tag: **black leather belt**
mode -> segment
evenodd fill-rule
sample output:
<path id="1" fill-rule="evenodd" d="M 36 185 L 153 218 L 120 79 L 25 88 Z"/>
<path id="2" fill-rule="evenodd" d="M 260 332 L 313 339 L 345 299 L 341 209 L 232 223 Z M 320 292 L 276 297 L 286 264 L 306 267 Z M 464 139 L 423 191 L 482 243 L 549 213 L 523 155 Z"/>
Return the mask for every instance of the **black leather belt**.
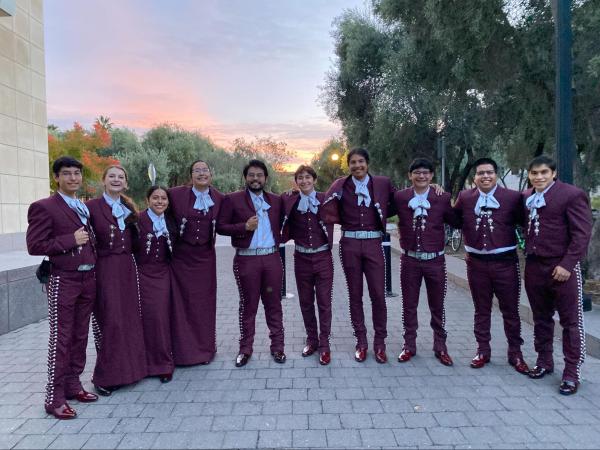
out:
<path id="1" fill-rule="evenodd" d="M 499 253 L 477 254 L 479 253 L 468 252 L 469 257 L 480 260 L 485 261 L 516 260 L 518 257 L 516 250 L 511 250 L 505 252 Z"/>

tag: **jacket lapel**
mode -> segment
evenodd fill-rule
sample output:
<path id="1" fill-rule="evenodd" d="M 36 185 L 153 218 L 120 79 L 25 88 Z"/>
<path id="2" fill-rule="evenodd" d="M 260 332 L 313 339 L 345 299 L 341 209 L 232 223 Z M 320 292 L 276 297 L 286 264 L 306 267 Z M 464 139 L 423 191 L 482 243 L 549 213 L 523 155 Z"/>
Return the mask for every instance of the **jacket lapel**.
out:
<path id="1" fill-rule="evenodd" d="M 84 226 L 76 212 L 72 210 L 58 192 L 57 192 L 54 197 L 57 204 L 63 213 L 72 221 L 79 227 L 77 228 Z"/>

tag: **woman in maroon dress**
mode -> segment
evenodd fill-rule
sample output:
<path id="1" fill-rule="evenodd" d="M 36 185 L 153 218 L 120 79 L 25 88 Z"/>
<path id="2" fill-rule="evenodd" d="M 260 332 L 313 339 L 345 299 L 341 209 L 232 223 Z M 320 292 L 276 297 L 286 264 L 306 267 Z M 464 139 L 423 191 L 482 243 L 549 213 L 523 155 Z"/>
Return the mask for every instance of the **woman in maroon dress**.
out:
<path id="1" fill-rule="evenodd" d="M 140 213 L 138 221 L 138 234 L 134 247 L 139 276 L 142 317 L 146 350 L 146 356 L 148 376 L 158 376 L 163 383 L 170 382 L 174 366 L 171 348 L 170 323 L 170 280 L 169 261 L 172 253 L 174 232 L 169 229 L 165 213 L 169 205 L 169 200 L 166 188 L 159 186 L 151 186 L 146 195 L 148 209 Z"/>
<path id="2" fill-rule="evenodd" d="M 212 174 L 206 162 L 199 160 L 192 163 L 190 170 L 192 186 L 182 186 L 169 189 L 171 213 L 176 222 L 177 242 L 174 248 L 171 264 L 172 284 L 171 334 L 174 361 L 176 365 L 208 364 L 213 358 L 216 352 L 216 262 L 215 247 L 216 221 L 218 217 L 223 195 L 211 186 Z"/>
<path id="3" fill-rule="evenodd" d="M 93 328 L 97 351 L 97 358 L 92 380 L 99 394 L 107 396 L 118 387 L 136 382 L 147 375 L 147 368 L 142 324 L 138 274 L 135 260 L 132 253 L 132 244 L 137 214 L 131 201 L 122 194 L 127 187 L 127 174 L 121 166 L 110 166 L 105 170 L 102 180 L 106 190 L 101 197 L 91 200 L 87 204 L 90 214 L 90 221 L 97 239 L 97 298 L 93 315 Z"/>

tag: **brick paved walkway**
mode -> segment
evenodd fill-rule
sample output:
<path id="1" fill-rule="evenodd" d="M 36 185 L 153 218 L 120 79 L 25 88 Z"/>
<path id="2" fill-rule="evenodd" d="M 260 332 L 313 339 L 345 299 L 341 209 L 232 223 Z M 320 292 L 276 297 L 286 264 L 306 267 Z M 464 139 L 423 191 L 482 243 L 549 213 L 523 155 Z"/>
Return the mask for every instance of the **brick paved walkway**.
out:
<path id="1" fill-rule="evenodd" d="M 211 365 L 177 370 L 171 383 L 163 385 L 153 378 L 115 392 L 112 396 L 88 405 L 74 404 L 80 416 L 74 421 L 59 421 L 49 418 L 42 409 L 46 364 L 47 322 L 37 323 L 0 337 L 0 448 L 225 448 L 322 447 L 509 448 L 597 448 L 600 441 L 600 361 L 589 357 L 584 365 L 584 383 L 576 396 L 565 398 L 556 393 L 562 364 L 557 364 L 557 373 L 537 382 L 514 372 L 505 362 L 506 347 L 498 313 L 494 312 L 492 364 L 479 371 L 467 367 L 474 350 L 472 331 L 472 305 L 468 292 L 450 285 L 447 300 L 448 345 L 456 366 L 449 368 L 439 365 L 431 351 L 432 340 L 426 307 L 419 310 L 421 328 L 416 359 L 402 365 L 395 361 L 401 345 L 400 298 L 389 298 L 388 346 L 389 364 L 378 365 L 371 354 L 363 365 L 352 360 L 354 343 L 349 322 L 345 283 L 337 260 L 336 271 L 332 349 L 333 360 L 329 367 L 320 367 L 316 357 L 301 358 L 304 334 L 297 298 L 284 300 L 287 362 L 283 367 L 271 361 L 263 312 L 257 319 L 257 336 L 253 358 L 245 368 L 237 369 L 232 364 L 238 348 L 237 291 L 231 272 L 232 249 L 218 248 L 219 266 L 218 355 Z M 532 328 L 524 323 L 525 355 L 528 362 L 533 363 Z M 90 372 L 94 362 L 94 350 L 90 345 L 85 384 L 90 389 Z M 288 272 L 288 291 L 296 293 L 292 274 Z M 394 256 L 394 289 L 398 290 L 397 260 Z M 288 249 L 288 269 L 293 260 Z"/>

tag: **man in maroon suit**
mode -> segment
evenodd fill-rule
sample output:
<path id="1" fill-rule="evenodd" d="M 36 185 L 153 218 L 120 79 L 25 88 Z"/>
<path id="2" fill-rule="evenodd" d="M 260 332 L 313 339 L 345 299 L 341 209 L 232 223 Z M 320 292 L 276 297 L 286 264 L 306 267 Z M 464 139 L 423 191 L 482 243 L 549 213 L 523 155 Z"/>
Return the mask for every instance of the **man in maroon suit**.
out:
<path id="1" fill-rule="evenodd" d="M 293 239 L 295 243 L 294 268 L 301 310 L 307 335 L 306 344 L 301 355 L 305 357 L 312 355 L 318 348 L 320 365 L 329 365 L 331 358 L 329 341 L 332 313 L 331 309 L 333 290 L 333 261 L 331 252 L 333 241 L 333 224 L 325 224 L 320 212 L 320 206 L 325 198 L 324 194 L 315 191 L 314 184 L 318 176 L 311 166 L 300 165 L 293 176 L 300 191 L 282 197 L 284 205 L 284 220 L 282 228 L 282 242 Z M 320 334 L 318 327 L 314 307 L 315 293 L 319 314 Z"/>
<path id="2" fill-rule="evenodd" d="M 391 206 L 394 190 L 390 178 L 382 176 L 373 176 L 368 173 L 369 155 L 366 149 L 356 148 L 348 153 L 347 160 L 351 175 L 337 179 L 328 190 L 322 209 L 325 220 L 329 223 L 340 223 L 342 227 L 342 237 L 340 241 L 340 256 L 346 279 L 349 295 L 351 323 L 357 340 L 355 355 L 355 360 L 361 362 L 365 361 L 368 346 L 363 307 L 363 275 L 366 276 L 371 303 L 374 332 L 374 347 L 376 362 L 381 363 L 387 362 L 385 339 L 387 335 L 387 310 L 385 298 L 385 263 L 382 245 L 382 236 L 385 231 L 387 217 L 394 215 Z"/>
<path id="3" fill-rule="evenodd" d="M 80 402 L 94 402 L 99 397 L 84 390 L 79 377 L 85 368 L 86 352 L 90 318 L 96 295 L 96 284 L 94 268 L 96 257 L 93 232 L 89 224 L 89 212 L 84 203 L 77 199 L 76 194 L 82 184 L 82 163 L 70 157 L 62 157 L 53 162 L 52 170 L 58 189 L 56 194 L 31 204 L 28 213 L 27 246 L 30 254 L 48 256 L 52 267 L 47 291 L 49 315 L 48 380 L 46 388 L 45 408 L 48 413 L 59 419 L 71 419 L 77 415 L 66 401 L 74 398 Z"/>
<path id="4" fill-rule="evenodd" d="M 399 363 L 409 361 L 416 353 L 416 340 L 418 324 L 417 313 L 421 283 L 425 282 L 433 332 L 433 350 L 436 357 L 444 365 L 451 366 L 453 362 L 446 347 L 445 312 L 444 306 L 447 284 L 447 274 L 444 254 L 445 238 L 444 223 L 456 225 L 456 219 L 451 207 L 450 196 L 447 192 L 437 196 L 431 187 L 434 171 L 433 163 L 426 158 L 417 158 L 410 164 L 408 176 L 413 186 L 394 193 L 394 206 L 397 211 L 402 254 L 400 268 L 403 311 L 404 341 L 403 349 L 398 358 Z"/>
<path id="5" fill-rule="evenodd" d="M 556 164 L 551 158 L 542 155 L 532 160 L 528 169 L 528 176 L 533 188 L 526 192 L 527 219 L 526 224 L 526 253 L 525 286 L 532 310 L 534 323 L 534 343 L 538 356 L 535 366 L 528 376 L 537 379 L 553 372 L 553 338 L 554 324 L 553 315 L 557 310 L 563 331 L 562 341 L 565 365 L 559 390 L 562 395 L 576 394 L 580 380 L 580 369 L 585 357 L 585 334 L 583 325 L 581 261 L 585 254 L 591 237 L 592 219 L 588 196 L 580 189 L 556 179 Z"/>
<path id="6" fill-rule="evenodd" d="M 236 359 L 236 368 L 246 365 L 252 354 L 255 331 L 255 318 L 260 300 L 262 297 L 271 345 L 270 350 L 275 362 L 284 363 L 286 359 L 284 351 L 284 333 L 281 300 L 281 292 L 283 268 L 279 250 L 282 210 L 281 196 L 263 191 L 269 174 L 266 166 L 261 160 L 251 160 L 244 168 L 243 172 L 247 189 L 229 194 L 224 199 L 217 225 L 218 233 L 231 236 L 232 246 L 236 248 L 233 267 L 240 295 L 239 317 L 241 334 L 239 354 Z"/>
<path id="7" fill-rule="evenodd" d="M 462 229 L 465 240 L 467 274 L 474 305 L 474 332 L 478 346 L 477 351 L 470 364 L 472 368 L 483 368 L 490 360 L 491 352 L 490 341 L 491 316 L 493 295 L 496 295 L 503 318 L 505 334 L 508 342 L 508 362 L 520 373 L 527 374 L 529 369 L 523 358 L 522 352 L 521 323 L 519 314 L 520 284 L 520 271 L 517 253 L 516 226 L 523 222 L 524 207 L 521 193 L 497 185 L 497 163 L 489 158 L 481 158 L 474 163 L 475 177 L 474 175 L 475 188 L 463 191 L 459 194 L 455 207 L 462 223 Z"/>

